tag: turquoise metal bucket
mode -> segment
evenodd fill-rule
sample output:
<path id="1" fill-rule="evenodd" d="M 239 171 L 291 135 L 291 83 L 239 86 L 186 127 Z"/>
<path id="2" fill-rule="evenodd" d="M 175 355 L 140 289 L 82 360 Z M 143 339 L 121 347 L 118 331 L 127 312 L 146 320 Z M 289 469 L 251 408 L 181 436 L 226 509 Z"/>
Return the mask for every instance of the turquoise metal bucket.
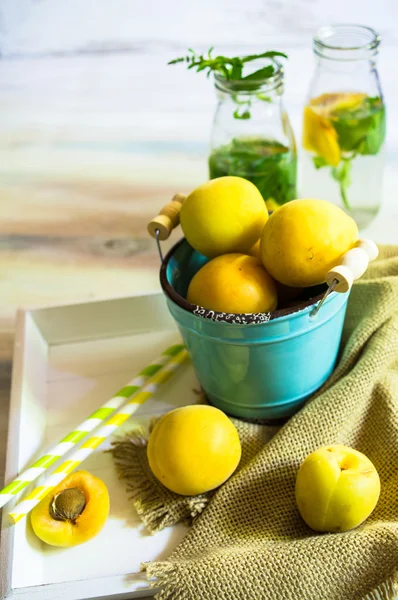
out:
<path id="1" fill-rule="evenodd" d="M 209 260 L 196 252 L 184 238 L 172 248 L 164 260 L 160 272 L 161 285 L 166 297 L 169 309 L 176 322 L 189 352 L 196 375 L 209 401 L 229 415 L 251 419 L 279 419 L 288 417 L 297 412 L 309 396 L 323 384 L 333 371 L 338 353 L 349 293 L 342 294 L 334 292 L 330 294 L 317 314 L 312 316 L 314 305 L 323 297 L 324 287 L 297 307 L 274 311 L 268 315 L 265 322 L 246 324 L 239 322 L 224 322 L 208 310 L 205 314 L 186 300 L 188 286 L 193 275 Z"/>

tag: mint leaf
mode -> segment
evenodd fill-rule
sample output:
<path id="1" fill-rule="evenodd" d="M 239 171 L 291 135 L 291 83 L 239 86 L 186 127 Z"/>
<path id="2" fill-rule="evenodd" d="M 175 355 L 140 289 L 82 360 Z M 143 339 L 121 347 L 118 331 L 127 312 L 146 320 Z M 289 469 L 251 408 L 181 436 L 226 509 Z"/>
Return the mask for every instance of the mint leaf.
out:
<path id="1" fill-rule="evenodd" d="M 250 119 L 251 114 L 250 113 L 247 109 L 242 112 L 241 113 L 238 107 L 234 112 L 233 115 L 235 119 L 240 119 L 244 120 L 246 119 Z"/>
<path id="2" fill-rule="evenodd" d="M 243 81 L 257 81 L 269 78 L 270 77 L 274 74 L 275 70 L 273 66 L 269 65 L 252 73 L 242 78 Z"/>
<path id="3" fill-rule="evenodd" d="M 213 47 L 211 47 L 206 56 L 200 54 L 196 54 L 194 50 L 188 49 L 189 54 L 183 57 L 176 58 L 168 62 L 169 65 L 178 64 L 184 62 L 189 70 L 195 69 L 198 72 L 207 72 L 208 78 L 211 73 L 217 73 L 222 75 L 226 80 L 236 82 L 241 82 L 240 85 L 236 85 L 236 92 L 249 91 L 255 91 L 261 87 L 261 83 L 274 75 L 275 71 L 275 66 L 271 64 L 262 67 L 254 72 L 247 75 L 243 74 L 244 66 L 249 62 L 260 59 L 265 58 L 273 59 L 275 57 L 287 58 L 287 54 L 277 51 L 267 51 L 262 53 L 243 56 L 228 57 L 220 55 L 215 57 L 212 56 Z M 239 119 L 250 119 L 250 112 L 246 110 L 242 112 L 237 109 L 233 114 L 234 118 Z"/>
<path id="4" fill-rule="evenodd" d="M 253 81 L 259 79 L 266 79 L 272 76 L 275 70 L 273 65 L 268 65 L 249 75 L 243 77 L 243 68 L 246 63 L 263 58 L 268 58 L 272 59 L 275 57 L 287 58 L 287 55 L 278 51 L 268 51 L 263 53 L 247 55 L 242 57 L 227 57 L 220 55 L 213 58 L 211 54 L 214 48 L 210 48 L 207 57 L 201 54 L 197 54 L 190 48 L 187 56 L 175 58 L 167 63 L 172 65 L 184 62 L 188 64 L 188 69 L 196 69 L 197 72 L 207 70 L 208 74 L 212 72 L 217 72 L 223 74 L 228 80 L 241 81 Z"/>
<path id="5" fill-rule="evenodd" d="M 288 56 L 284 53 L 276 51 L 268 51 L 261 54 L 258 54 L 248 55 L 242 58 L 242 62 L 246 63 L 247 62 L 258 59 L 265 58 L 273 58 L 277 57 L 288 58 Z"/>
<path id="6" fill-rule="evenodd" d="M 273 102 L 272 101 L 271 97 L 262 93 L 257 93 L 256 96 L 259 100 L 269 103 Z"/>
<path id="7" fill-rule="evenodd" d="M 340 110 L 334 112 L 333 125 L 338 135 L 338 142 L 340 147 L 343 152 L 353 152 L 364 155 L 373 155 L 378 153 L 384 141 L 386 132 L 386 128 L 385 107 L 379 97 L 368 97 L 363 100 L 360 106 L 353 108 L 347 108 Z"/>
<path id="8" fill-rule="evenodd" d="M 229 78 L 232 80 L 240 80 L 242 77 L 243 64 L 241 60 L 237 58 L 236 58 L 234 59 L 233 60 L 232 68 L 229 74 Z"/>
<path id="9" fill-rule="evenodd" d="M 367 134 L 359 152 L 364 155 L 374 155 L 379 152 L 384 142 L 386 134 L 386 116 L 385 107 L 383 105 L 374 112 L 371 118 L 371 122 L 368 129 Z"/>
<path id="10" fill-rule="evenodd" d="M 174 59 L 168 62 L 167 64 L 170 65 L 177 64 L 183 62 L 188 62 L 187 57 L 180 57 L 175 59 Z"/>
<path id="11" fill-rule="evenodd" d="M 329 165 L 329 164 L 326 159 L 320 156 L 314 156 L 312 160 L 313 160 L 313 163 L 316 169 L 319 169 Z"/>

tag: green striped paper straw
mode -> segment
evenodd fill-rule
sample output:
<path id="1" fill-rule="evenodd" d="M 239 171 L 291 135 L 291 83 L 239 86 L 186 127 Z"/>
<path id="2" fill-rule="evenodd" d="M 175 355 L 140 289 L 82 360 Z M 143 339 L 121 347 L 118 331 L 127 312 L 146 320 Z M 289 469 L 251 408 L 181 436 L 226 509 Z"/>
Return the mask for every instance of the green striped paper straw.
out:
<path id="1" fill-rule="evenodd" d="M 168 380 L 174 372 L 185 360 L 188 356 L 188 352 L 184 348 L 157 372 L 128 403 L 119 410 L 91 437 L 84 442 L 77 450 L 73 452 L 69 459 L 62 463 L 41 485 L 37 487 L 10 512 L 8 516 L 14 525 L 24 517 L 68 475 L 77 467 L 116 430 L 149 398 L 157 391 L 160 385 Z"/>
<path id="2" fill-rule="evenodd" d="M 0 506 L 1 508 L 40 476 L 57 461 L 74 447 L 78 443 L 82 441 L 86 435 L 92 431 L 107 419 L 129 399 L 132 395 L 137 393 L 149 379 L 162 369 L 166 364 L 185 347 L 179 343 L 168 348 L 152 363 L 146 367 L 125 386 L 121 389 L 108 401 L 101 407 L 93 413 L 73 431 L 65 437 L 53 447 L 43 456 L 33 463 L 31 467 L 17 476 L 17 478 L 0 491 Z"/>

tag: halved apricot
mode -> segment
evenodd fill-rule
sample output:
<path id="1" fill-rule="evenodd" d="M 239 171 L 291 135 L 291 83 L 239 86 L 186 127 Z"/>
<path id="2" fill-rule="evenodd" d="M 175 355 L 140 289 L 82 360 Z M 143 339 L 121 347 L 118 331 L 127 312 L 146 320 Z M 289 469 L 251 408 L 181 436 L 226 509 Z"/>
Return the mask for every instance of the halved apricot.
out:
<path id="1" fill-rule="evenodd" d="M 31 524 L 36 535 L 43 541 L 53 546 L 68 547 L 84 543 L 96 536 L 102 529 L 107 519 L 109 512 L 109 495 L 108 490 L 104 482 L 86 471 L 82 470 L 70 474 L 31 511 Z"/>

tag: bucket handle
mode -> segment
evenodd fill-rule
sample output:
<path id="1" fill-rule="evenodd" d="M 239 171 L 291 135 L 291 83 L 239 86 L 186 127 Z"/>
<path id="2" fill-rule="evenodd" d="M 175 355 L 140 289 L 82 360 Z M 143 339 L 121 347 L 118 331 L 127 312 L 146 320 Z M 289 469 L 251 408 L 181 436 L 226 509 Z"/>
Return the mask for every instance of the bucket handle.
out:
<path id="1" fill-rule="evenodd" d="M 323 297 L 310 314 L 311 318 L 316 315 L 329 294 L 333 291 L 344 293 L 350 290 L 354 281 L 360 278 L 365 272 L 370 262 L 376 259 L 379 253 L 378 247 L 372 240 L 366 239 L 359 239 L 354 248 L 352 248 L 343 255 L 340 264 L 330 269 L 326 275 L 326 282 L 328 287 Z"/>
<path id="2" fill-rule="evenodd" d="M 161 262 L 163 262 L 163 256 L 160 244 L 160 242 L 168 239 L 172 231 L 180 224 L 180 212 L 182 205 L 187 196 L 181 193 L 176 193 L 170 202 L 161 208 L 157 216 L 152 219 L 147 225 L 147 229 L 150 236 L 156 240 L 159 254 Z"/>

